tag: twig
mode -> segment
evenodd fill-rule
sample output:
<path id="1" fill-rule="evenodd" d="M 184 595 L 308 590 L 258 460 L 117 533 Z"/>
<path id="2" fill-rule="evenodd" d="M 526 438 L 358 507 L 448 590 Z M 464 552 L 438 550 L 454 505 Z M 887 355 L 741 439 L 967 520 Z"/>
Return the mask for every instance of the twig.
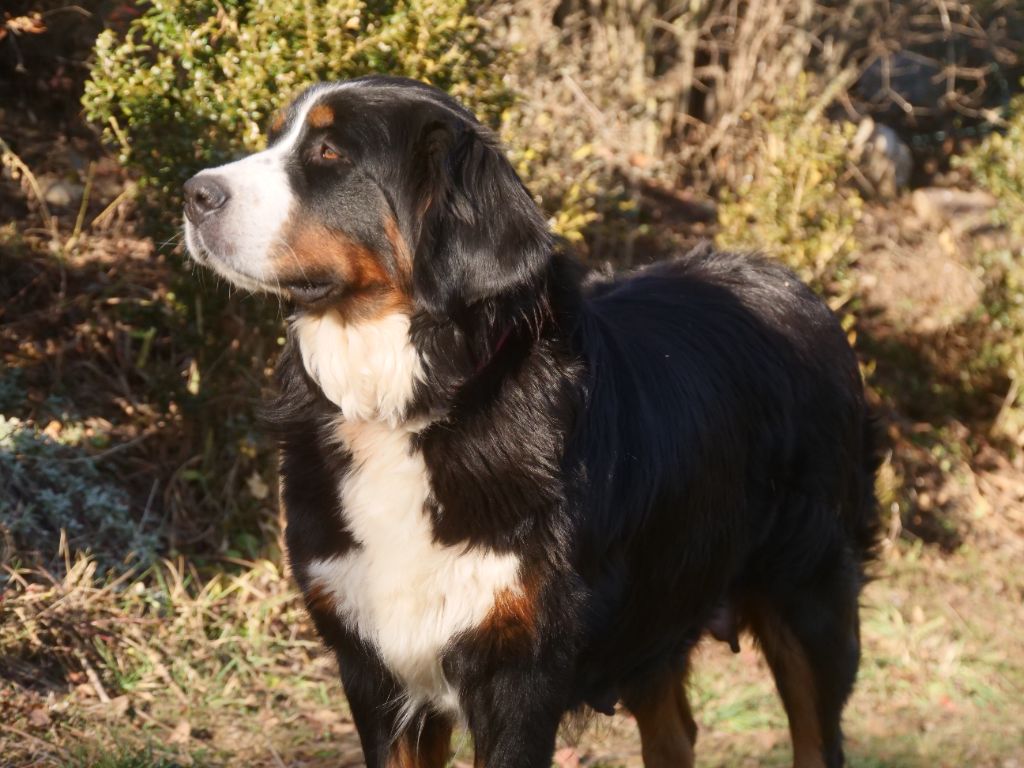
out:
<path id="1" fill-rule="evenodd" d="M 134 184 L 129 184 L 119 193 L 116 198 L 103 209 L 90 223 L 89 228 L 93 229 L 106 223 L 106 219 L 110 216 L 120 203 L 127 199 L 134 197 L 136 189 Z"/>
<path id="2" fill-rule="evenodd" d="M 280 768 L 286 768 L 286 765 L 278 752 L 267 737 L 267 748 L 275 764 Z"/>
<path id="3" fill-rule="evenodd" d="M 82 666 L 91 685 L 102 703 L 109 703 L 111 700 L 104 687 L 95 669 L 84 654 L 77 652 L 75 654 L 79 662 Z"/>
<path id="4" fill-rule="evenodd" d="M 114 454 L 132 447 L 144 441 L 159 431 L 159 427 L 153 426 L 148 428 L 136 437 L 95 454 L 81 457 L 77 457 L 64 460 L 66 463 L 93 461 L 100 461 Z"/>
<path id="5" fill-rule="evenodd" d="M 70 250 L 76 244 L 81 232 L 91 193 L 94 178 L 95 162 L 90 162 L 88 169 L 85 185 L 82 198 L 72 234 L 65 243 L 64 250 Z"/>
<path id="6" fill-rule="evenodd" d="M 54 242 L 58 241 L 59 237 L 55 218 L 52 214 L 45 200 L 44 195 L 36 177 L 27 164 L 18 156 L 4 139 L 0 137 L 0 158 L 3 164 L 11 169 L 15 179 L 23 178 L 29 186 L 32 193 L 37 201 L 46 231 L 50 234 Z"/>

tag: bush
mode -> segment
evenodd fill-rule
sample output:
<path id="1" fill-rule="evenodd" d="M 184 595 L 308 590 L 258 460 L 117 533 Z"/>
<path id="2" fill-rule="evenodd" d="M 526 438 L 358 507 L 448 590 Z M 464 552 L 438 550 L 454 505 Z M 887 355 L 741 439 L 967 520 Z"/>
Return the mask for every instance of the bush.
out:
<path id="1" fill-rule="evenodd" d="M 765 252 L 778 257 L 817 289 L 833 294 L 844 294 L 847 266 L 856 246 L 854 229 L 861 213 L 862 200 L 846 182 L 847 164 L 851 156 L 854 126 L 831 123 L 821 116 L 821 107 L 829 102 L 828 92 L 812 98 L 812 81 L 802 77 L 792 91 L 781 95 L 775 103 L 760 105 L 746 114 L 743 129 L 750 137 L 748 153 L 735 159 L 737 186 L 720 193 L 718 245 L 723 248 Z"/>
<path id="2" fill-rule="evenodd" d="M 730 163 L 717 161 L 745 148 L 735 141 L 735 123 L 758 102 L 773 102 L 779 89 L 799 72 L 810 68 L 814 41 L 826 41 L 835 60 L 820 67 L 830 73 L 842 64 L 844 43 L 835 39 L 836 16 L 815 4 L 789 0 L 737 4 L 726 0 L 695 0 L 688 2 L 617 0 L 562 0 L 553 11 L 550 4 L 514 2 L 496 3 L 496 29 L 503 32 L 506 45 L 517 53 L 507 76 L 521 98 L 505 116 L 503 136 L 521 173 L 551 218 L 554 229 L 577 243 L 585 238 L 591 257 L 608 257 L 618 265 L 631 266 L 633 242 L 639 237 L 661 249 L 674 249 L 679 244 L 666 236 L 665 227 L 649 227 L 664 210 L 647 195 L 653 189 L 672 192 L 684 185 L 702 192 L 722 179 L 719 170 Z M 858 6 L 875 0 L 856 0 Z"/>
<path id="3" fill-rule="evenodd" d="M 124 554 L 130 552 L 135 563 L 147 563 L 154 557 L 159 539 L 151 521 L 148 527 L 139 525 L 132 515 L 128 495 L 115 479 L 101 473 L 91 458 L 74 450 L 86 442 L 87 429 L 80 423 L 54 423 L 44 432 L 15 418 L 9 418 L 0 413 L 0 543 L 11 537 L 13 552 L 31 553 L 50 566 L 58 555 L 57 545 L 64 534 L 70 551 L 91 548 L 102 570 L 125 567 Z M 0 566 L 17 565 L 8 561 L 13 553 L 4 553 L 0 545 Z"/>
<path id="4" fill-rule="evenodd" d="M 1005 132 L 993 132 L 978 146 L 959 160 L 959 166 L 967 168 L 981 185 L 993 194 L 997 201 L 995 212 L 996 224 L 1008 226 L 1015 234 L 1024 236 L 1024 94 L 1013 99 L 1009 107 L 1009 116 Z"/>
<path id="5" fill-rule="evenodd" d="M 305 86 L 316 81 L 349 78 L 372 73 L 403 75 L 431 82 L 460 98 L 494 123 L 511 99 L 501 83 L 501 58 L 481 44 L 482 23 L 468 12 L 468 0 L 327 0 L 315 3 L 197 0 L 154 0 L 145 13 L 133 22 L 122 40 L 112 29 L 101 34 L 95 48 L 95 62 L 83 98 L 87 116 L 103 127 L 106 137 L 120 146 L 123 162 L 140 170 L 142 183 L 176 200 L 180 184 L 198 169 L 223 162 L 240 152 L 260 149 L 269 115 Z"/>
<path id="6" fill-rule="evenodd" d="M 997 202 L 993 214 L 995 224 L 1007 227 L 1012 237 L 1010 247 L 996 250 L 981 256 L 985 288 L 983 300 L 986 339 L 977 361 L 989 372 L 1010 380 L 1001 411 L 994 425 L 995 432 L 1024 446 L 1024 249 L 1019 244 L 1024 235 L 1024 96 L 1018 96 L 1011 103 L 1005 132 L 991 134 L 975 149 L 960 159 L 959 164 L 971 171 L 975 179 L 995 197 Z"/>

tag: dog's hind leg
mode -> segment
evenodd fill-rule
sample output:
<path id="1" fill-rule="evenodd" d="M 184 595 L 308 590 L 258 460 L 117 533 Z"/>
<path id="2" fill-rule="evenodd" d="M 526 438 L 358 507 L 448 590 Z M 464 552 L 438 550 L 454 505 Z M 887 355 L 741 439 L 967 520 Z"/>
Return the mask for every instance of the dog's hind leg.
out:
<path id="1" fill-rule="evenodd" d="M 813 582 L 791 590 L 784 598 L 752 600 L 746 607 L 745 616 L 758 640 L 773 674 L 788 717 L 793 746 L 795 768 L 840 768 L 843 764 L 841 721 L 842 710 L 853 687 L 859 662 L 858 598 L 860 578 L 855 567 L 839 558 L 839 562 L 828 564 Z"/>
<path id="2" fill-rule="evenodd" d="M 692 768 L 694 764 L 694 751 L 697 729 L 687 698 L 683 678 L 676 670 L 667 670 L 664 674 L 623 697 L 623 703 L 636 719 L 640 731 L 642 755 L 645 768 Z"/>

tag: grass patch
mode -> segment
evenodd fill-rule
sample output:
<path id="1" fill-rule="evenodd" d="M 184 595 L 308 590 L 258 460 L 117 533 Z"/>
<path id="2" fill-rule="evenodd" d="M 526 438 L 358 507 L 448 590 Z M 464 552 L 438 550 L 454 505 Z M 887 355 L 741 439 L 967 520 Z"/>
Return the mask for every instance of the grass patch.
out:
<path id="1" fill-rule="evenodd" d="M 324 655 L 284 571 L 270 561 L 222 563 L 220 571 L 201 572 L 183 559 L 163 561 L 133 576 L 102 577 L 94 560 L 80 555 L 60 581 L 36 571 L 9 571 L 0 612 L 0 750 L 13 765 L 104 765 L 149 768 L 177 765 L 359 764 L 358 742 L 331 659 Z M 1015 565 L 1021 538 L 994 545 L 972 538 L 951 556 L 905 540 L 889 548 L 881 577 L 867 588 L 863 618 L 864 656 L 859 683 L 845 716 L 851 766 L 1000 766 L 1024 749 L 1021 733 L 1010 724 L 1024 721 L 1024 647 L 1016 629 L 1024 623 L 1024 576 Z M 701 730 L 697 752 L 703 765 L 785 766 L 790 759 L 786 722 L 765 665 L 748 640 L 741 654 L 733 656 L 722 644 L 708 643 L 697 655 L 691 698 Z M 596 718 L 575 742 L 583 765 L 638 765 L 639 747 L 631 718 L 621 714 L 614 719 Z M 458 761 L 470 760 L 470 745 L 464 735 L 457 737 Z"/>
<path id="2" fill-rule="evenodd" d="M 94 560 L 83 555 L 74 562 L 60 581 L 38 571 L 10 570 L 0 611 L 0 688 L 12 708 L 0 718 L 0 749 L 17 764 L 87 763 L 116 744 L 126 747 L 125 760 L 138 760 L 151 749 L 155 765 L 161 760 L 220 763 L 255 754 L 269 757 L 279 750 L 338 751 L 338 744 L 321 743 L 320 736 L 351 734 L 332 660 L 325 657 L 282 570 L 268 561 L 227 564 L 228 572 L 200 573 L 183 559 L 162 561 L 134 576 L 102 578 Z"/>

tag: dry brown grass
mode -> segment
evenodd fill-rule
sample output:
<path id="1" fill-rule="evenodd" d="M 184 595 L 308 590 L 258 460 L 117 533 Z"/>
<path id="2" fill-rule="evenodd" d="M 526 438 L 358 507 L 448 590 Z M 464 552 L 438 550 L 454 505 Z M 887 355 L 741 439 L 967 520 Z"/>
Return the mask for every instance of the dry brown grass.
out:
<path id="1" fill-rule="evenodd" d="M 79 555 L 60 580 L 38 571 L 9 571 L 0 614 L 0 752 L 11 765 L 85 765 L 242 764 L 262 766 L 360 764 L 357 742 L 330 659 L 323 655 L 286 575 L 271 561 L 224 563 L 202 575 L 186 560 L 164 561 L 141 574 L 112 581 L 99 580 L 94 561 Z M 956 553 L 949 556 L 909 539 L 888 541 L 876 581 L 867 589 L 864 614 L 864 659 L 859 684 L 847 715 L 848 749 L 852 766 L 1008 766 L 1024 749 L 1019 723 L 1024 719 L 1024 644 L 1018 631 L 1024 618 L 1024 573 L 1017 567 L 1024 552 L 1024 482 L 1005 466 L 980 475 L 970 535 Z M 710 644 L 698 655 L 693 693 L 701 734 L 698 753 L 704 765 L 786 766 L 788 751 L 785 722 L 766 668 L 747 640 L 742 653 L 734 657 L 720 644 Z M 571 742 L 583 765 L 639 765 L 635 726 L 622 714 L 611 720 L 599 718 Z M 468 754 L 464 737 L 460 737 L 460 762 Z"/>
<path id="2" fill-rule="evenodd" d="M 223 564 L 224 571 L 202 576 L 185 559 L 162 561 L 141 574 L 106 581 L 97 576 L 96 562 L 80 554 L 60 580 L 40 571 L 8 570 L 0 620 L 0 752 L 12 765 L 88 764 L 112 752 L 147 752 L 180 762 L 236 762 L 255 755 L 270 765 L 282 749 L 294 760 L 310 743 L 320 749 L 328 736 L 338 737 L 331 748 L 336 752 L 352 745 L 352 726 L 343 721 L 344 706 L 334 678 L 333 661 L 323 657 L 299 602 L 279 567 L 268 561 Z"/>

